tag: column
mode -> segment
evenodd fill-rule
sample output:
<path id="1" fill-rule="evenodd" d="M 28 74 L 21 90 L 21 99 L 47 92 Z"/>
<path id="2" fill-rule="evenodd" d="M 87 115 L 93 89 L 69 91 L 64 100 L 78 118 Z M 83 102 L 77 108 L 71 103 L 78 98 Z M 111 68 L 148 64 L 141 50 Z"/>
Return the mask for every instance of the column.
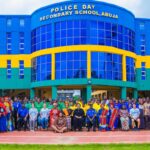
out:
<path id="1" fill-rule="evenodd" d="M 52 53 L 51 56 L 51 68 L 52 70 L 51 75 L 52 75 L 51 79 L 54 80 L 55 80 L 55 53 Z"/>
<path id="2" fill-rule="evenodd" d="M 122 87 L 121 90 L 121 99 L 126 100 L 127 96 L 127 88 L 126 87 Z"/>
<path id="3" fill-rule="evenodd" d="M 138 90 L 137 89 L 133 89 L 133 97 L 134 99 L 138 99 Z"/>
<path id="4" fill-rule="evenodd" d="M 87 78 L 90 79 L 91 77 L 91 51 L 89 49 L 87 52 Z"/>
<path id="5" fill-rule="evenodd" d="M 52 100 L 55 100 L 57 97 L 57 87 L 56 86 L 52 86 Z"/>
<path id="6" fill-rule="evenodd" d="M 86 103 L 86 88 L 85 88 L 81 90 L 81 96 L 82 100 Z"/>
<path id="7" fill-rule="evenodd" d="M 91 85 L 87 85 L 86 90 L 86 98 L 87 102 L 91 99 L 92 91 L 92 86 Z"/>
<path id="8" fill-rule="evenodd" d="M 4 96 L 3 95 L 3 91 L 1 89 L 0 91 L 0 97 Z"/>
<path id="9" fill-rule="evenodd" d="M 31 88 L 30 91 L 30 99 L 33 99 L 35 96 L 35 89 Z"/>
<path id="10" fill-rule="evenodd" d="M 126 76 L 126 56 L 123 55 L 122 58 L 122 80 L 125 81 L 126 81 L 127 77 Z"/>

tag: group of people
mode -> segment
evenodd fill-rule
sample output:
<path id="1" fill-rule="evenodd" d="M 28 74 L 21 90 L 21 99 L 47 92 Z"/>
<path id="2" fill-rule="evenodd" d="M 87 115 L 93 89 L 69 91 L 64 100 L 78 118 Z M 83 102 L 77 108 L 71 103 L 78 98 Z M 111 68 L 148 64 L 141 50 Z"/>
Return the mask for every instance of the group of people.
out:
<path id="1" fill-rule="evenodd" d="M 86 105 L 81 99 L 74 101 L 71 99 L 66 99 L 65 101 L 61 100 L 41 99 L 36 97 L 32 100 L 30 100 L 26 97 L 23 99 L 16 97 L 13 100 L 9 97 L 0 97 L 0 132 L 4 132 L 18 130 L 18 131 L 22 130 L 26 131 L 27 130 L 33 131 L 38 130 L 52 130 L 55 132 L 61 133 L 69 131 L 81 131 L 87 129 L 87 131 L 93 130 L 94 131 L 107 131 L 122 130 L 127 131 L 131 129 L 133 130 L 146 129 L 150 129 L 150 98 L 139 98 L 138 101 L 134 99 L 118 100 L 114 98 L 108 99 L 105 96 L 103 100 L 91 99 Z"/>

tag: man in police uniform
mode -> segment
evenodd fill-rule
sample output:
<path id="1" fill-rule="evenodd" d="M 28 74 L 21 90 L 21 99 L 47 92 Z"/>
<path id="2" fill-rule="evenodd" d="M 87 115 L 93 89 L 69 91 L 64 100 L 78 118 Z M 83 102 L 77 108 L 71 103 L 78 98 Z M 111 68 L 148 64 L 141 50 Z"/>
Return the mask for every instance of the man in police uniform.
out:
<path id="1" fill-rule="evenodd" d="M 89 132 L 92 127 L 93 127 L 93 131 L 96 131 L 96 119 L 97 113 L 95 109 L 93 108 L 93 104 L 92 103 L 88 104 L 90 105 L 90 107 L 87 111 L 86 116 L 86 124 Z"/>
<path id="2" fill-rule="evenodd" d="M 27 129 L 27 121 L 29 112 L 27 108 L 26 109 L 25 104 L 22 104 L 22 106 L 18 111 L 18 116 L 17 114 L 18 122 L 18 131 L 22 130 L 21 129 L 21 127 L 25 126 L 24 127 L 25 132 Z"/>

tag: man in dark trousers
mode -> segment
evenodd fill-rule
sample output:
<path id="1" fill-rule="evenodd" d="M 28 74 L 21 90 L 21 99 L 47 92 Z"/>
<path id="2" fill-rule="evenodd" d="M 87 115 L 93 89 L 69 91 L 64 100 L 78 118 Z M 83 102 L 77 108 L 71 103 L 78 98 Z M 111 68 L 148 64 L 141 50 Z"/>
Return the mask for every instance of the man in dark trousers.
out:
<path id="1" fill-rule="evenodd" d="M 73 117 L 74 126 L 74 130 L 75 132 L 77 128 L 80 132 L 82 130 L 84 113 L 83 109 L 81 109 L 81 106 L 78 102 L 77 107 L 78 108 L 74 110 Z"/>
<path id="2" fill-rule="evenodd" d="M 22 106 L 18 111 L 18 117 L 17 115 L 18 121 L 18 131 L 22 130 L 21 129 L 21 127 L 24 127 L 24 131 L 28 130 L 27 129 L 27 121 L 29 112 L 27 108 L 26 109 L 25 104 L 22 104 Z"/>
<path id="3" fill-rule="evenodd" d="M 93 127 L 93 131 L 96 131 L 96 119 L 97 113 L 95 109 L 93 108 L 93 104 L 92 103 L 88 104 L 90 105 L 90 107 L 87 111 L 86 116 L 86 122 L 88 130 L 89 132 L 92 127 Z"/>
<path id="4" fill-rule="evenodd" d="M 18 127 L 17 126 L 17 117 L 18 111 L 21 107 L 21 103 L 17 97 L 14 98 L 13 106 L 14 110 L 13 108 L 13 113 L 14 125 L 16 131 Z"/>

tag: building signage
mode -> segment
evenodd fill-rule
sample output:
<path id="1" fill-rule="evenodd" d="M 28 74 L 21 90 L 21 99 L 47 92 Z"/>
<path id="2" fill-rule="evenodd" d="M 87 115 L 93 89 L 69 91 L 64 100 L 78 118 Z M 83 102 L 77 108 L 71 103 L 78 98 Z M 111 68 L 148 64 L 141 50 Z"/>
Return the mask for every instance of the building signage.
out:
<path id="1" fill-rule="evenodd" d="M 73 4 L 68 4 L 70 5 L 65 5 L 57 7 L 55 7 L 51 8 L 49 14 L 41 16 L 40 19 L 40 21 L 45 21 L 49 19 L 57 18 L 62 17 L 76 15 L 92 15 L 96 16 L 107 17 L 115 19 L 118 19 L 118 15 L 108 11 L 102 11 L 98 8 L 99 9 L 96 9 L 96 5 L 90 4 L 79 4 L 81 5 Z"/>

